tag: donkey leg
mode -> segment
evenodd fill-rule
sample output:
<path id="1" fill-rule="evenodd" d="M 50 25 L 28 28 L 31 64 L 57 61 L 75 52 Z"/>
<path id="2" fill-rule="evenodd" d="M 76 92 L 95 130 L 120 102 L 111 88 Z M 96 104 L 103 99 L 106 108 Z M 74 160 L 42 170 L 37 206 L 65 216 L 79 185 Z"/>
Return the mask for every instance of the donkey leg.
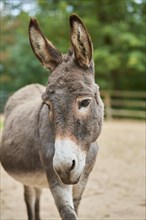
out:
<path id="1" fill-rule="evenodd" d="M 35 205 L 35 193 L 34 188 L 28 187 L 29 186 L 24 186 L 24 197 L 27 209 L 28 219 L 29 220 L 35 220 L 34 203 Z"/>
<path id="2" fill-rule="evenodd" d="M 40 198 L 41 190 L 37 188 L 35 188 L 35 197 L 36 195 L 35 202 L 35 220 L 40 220 Z"/>
<path id="3" fill-rule="evenodd" d="M 24 186 L 24 197 L 27 209 L 28 219 L 29 220 L 40 220 L 39 211 L 39 206 L 40 190 L 38 189 L 26 186 Z"/>
<path id="4" fill-rule="evenodd" d="M 82 196 L 83 193 L 86 186 L 87 180 L 88 180 L 89 172 L 86 176 L 85 173 L 81 178 L 78 184 L 74 185 L 73 188 L 73 201 L 75 210 L 78 215 L 78 210 L 79 206 Z"/>
<path id="5" fill-rule="evenodd" d="M 52 194 L 54 198 L 56 206 L 57 206 L 59 213 L 62 219 L 63 220 L 77 220 L 77 216 L 75 211 L 74 208 L 72 194 L 72 186 L 61 184 L 62 183 L 58 181 L 50 185 L 50 188 Z M 50 184 L 50 182 L 48 183 Z"/>
<path id="6" fill-rule="evenodd" d="M 96 159 L 96 158 L 98 151 L 98 147 L 97 143 L 93 143 L 91 146 L 89 151 L 87 155 L 86 161 L 86 165 L 84 171 L 78 184 L 74 185 L 73 188 L 73 197 L 74 207 L 77 214 L 78 214 L 78 210 L 81 199 L 88 180 L 88 178 L 94 166 Z"/>
<path id="7" fill-rule="evenodd" d="M 49 185 L 49 187 L 53 196 L 56 206 L 62 219 L 63 220 L 77 220 L 77 216 L 75 211 L 74 208 L 72 194 L 72 186 L 70 185 L 64 185 L 59 179 L 56 173 L 54 171 L 52 166 L 52 169 L 46 171 Z M 52 165 L 51 163 L 50 167 Z"/>

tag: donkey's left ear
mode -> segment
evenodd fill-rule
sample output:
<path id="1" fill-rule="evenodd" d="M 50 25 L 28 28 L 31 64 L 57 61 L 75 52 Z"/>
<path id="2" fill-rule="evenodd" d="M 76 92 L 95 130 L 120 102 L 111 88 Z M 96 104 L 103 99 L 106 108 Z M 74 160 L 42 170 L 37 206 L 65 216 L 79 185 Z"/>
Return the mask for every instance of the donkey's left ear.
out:
<path id="1" fill-rule="evenodd" d="M 71 41 L 73 48 L 75 56 L 75 58 L 79 65 L 83 67 L 89 67 L 91 62 L 93 49 L 92 43 L 89 35 L 86 29 L 86 28 L 80 18 L 76 15 L 71 15 L 70 18 L 71 36 Z"/>

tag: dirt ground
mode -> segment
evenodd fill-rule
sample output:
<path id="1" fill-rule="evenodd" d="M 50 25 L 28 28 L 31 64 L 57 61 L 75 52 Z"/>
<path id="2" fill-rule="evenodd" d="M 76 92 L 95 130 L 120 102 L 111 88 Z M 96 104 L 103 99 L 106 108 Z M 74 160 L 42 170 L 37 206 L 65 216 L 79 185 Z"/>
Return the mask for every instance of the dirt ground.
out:
<path id="1" fill-rule="evenodd" d="M 128 121 L 110 121 L 104 123 L 103 131 L 99 139 L 100 149 L 96 163 L 89 180 L 79 209 L 79 219 L 85 220 L 142 220 L 146 219 L 145 210 L 146 212 L 145 189 L 145 152 L 145 126 L 144 122 Z M 1 179 L 0 218 L 2 220 L 25 220 L 27 219 L 25 206 L 23 198 L 23 189 L 22 185 L 11 178 L 1 167 L 1 171 L 0 175 Z M 42 194 L 41 203 L 41 214 L 42 220 L 53 220 L 60 219 L 49 190 L 45 189 Z"/>

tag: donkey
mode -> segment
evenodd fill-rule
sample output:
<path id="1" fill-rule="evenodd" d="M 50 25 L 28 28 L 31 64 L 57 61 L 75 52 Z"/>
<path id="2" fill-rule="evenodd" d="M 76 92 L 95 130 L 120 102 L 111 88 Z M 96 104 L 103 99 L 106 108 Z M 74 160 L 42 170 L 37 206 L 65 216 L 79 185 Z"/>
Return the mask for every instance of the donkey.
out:
<path id="1" fill-rule="evenodd" d="M 95 83 L 94 76 L 94 64 L 92 58 L 93 49 L 90 37 L 82 21 L 77 15 L 73 14 L 70 18 L 71 35 L 70 36 L 72 46 L 68 53 L 64 55 L 58 50 L 53 45 L 44 35 L 41 31 L 38 23 L 35 18 L 30 18 L 29 31 L 29 37 L 31 46 L 34 53 L 43 66 L 51 71 L 46 88 L 39 84 L 33 84 L 25 86 L 9 98 L 5 108 L 5 127 L 3 131 L 1 150 L 1 162 L 5 170 L 15 179 L 24 185 L 24 196 L 29 220 L 40 220 L 39 205 L 41 189 L 49 187 L 60 215 L 63 220 L 77 220 L 78 207 L 90 173 L 94 165 L 98 150 L 98 146 L 96 141 L 101 131 L 103 116 L 103 104 L 100 97 L 99 88 Z"/>

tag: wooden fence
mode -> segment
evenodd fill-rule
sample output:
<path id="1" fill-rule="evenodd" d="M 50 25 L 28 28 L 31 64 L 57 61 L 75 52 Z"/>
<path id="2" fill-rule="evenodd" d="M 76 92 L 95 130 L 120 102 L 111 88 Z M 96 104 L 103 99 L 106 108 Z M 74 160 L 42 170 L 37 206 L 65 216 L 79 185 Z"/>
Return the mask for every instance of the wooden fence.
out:
<path id="1" fill-rule="evenodd" d="M 126 118 L 145 119 L 146 117 L 146 93 L 144 92 L 126 91 L 102 91 L 101 94 L 105 107 L 105 116 L 107 119 L 118 118 Z"/>

